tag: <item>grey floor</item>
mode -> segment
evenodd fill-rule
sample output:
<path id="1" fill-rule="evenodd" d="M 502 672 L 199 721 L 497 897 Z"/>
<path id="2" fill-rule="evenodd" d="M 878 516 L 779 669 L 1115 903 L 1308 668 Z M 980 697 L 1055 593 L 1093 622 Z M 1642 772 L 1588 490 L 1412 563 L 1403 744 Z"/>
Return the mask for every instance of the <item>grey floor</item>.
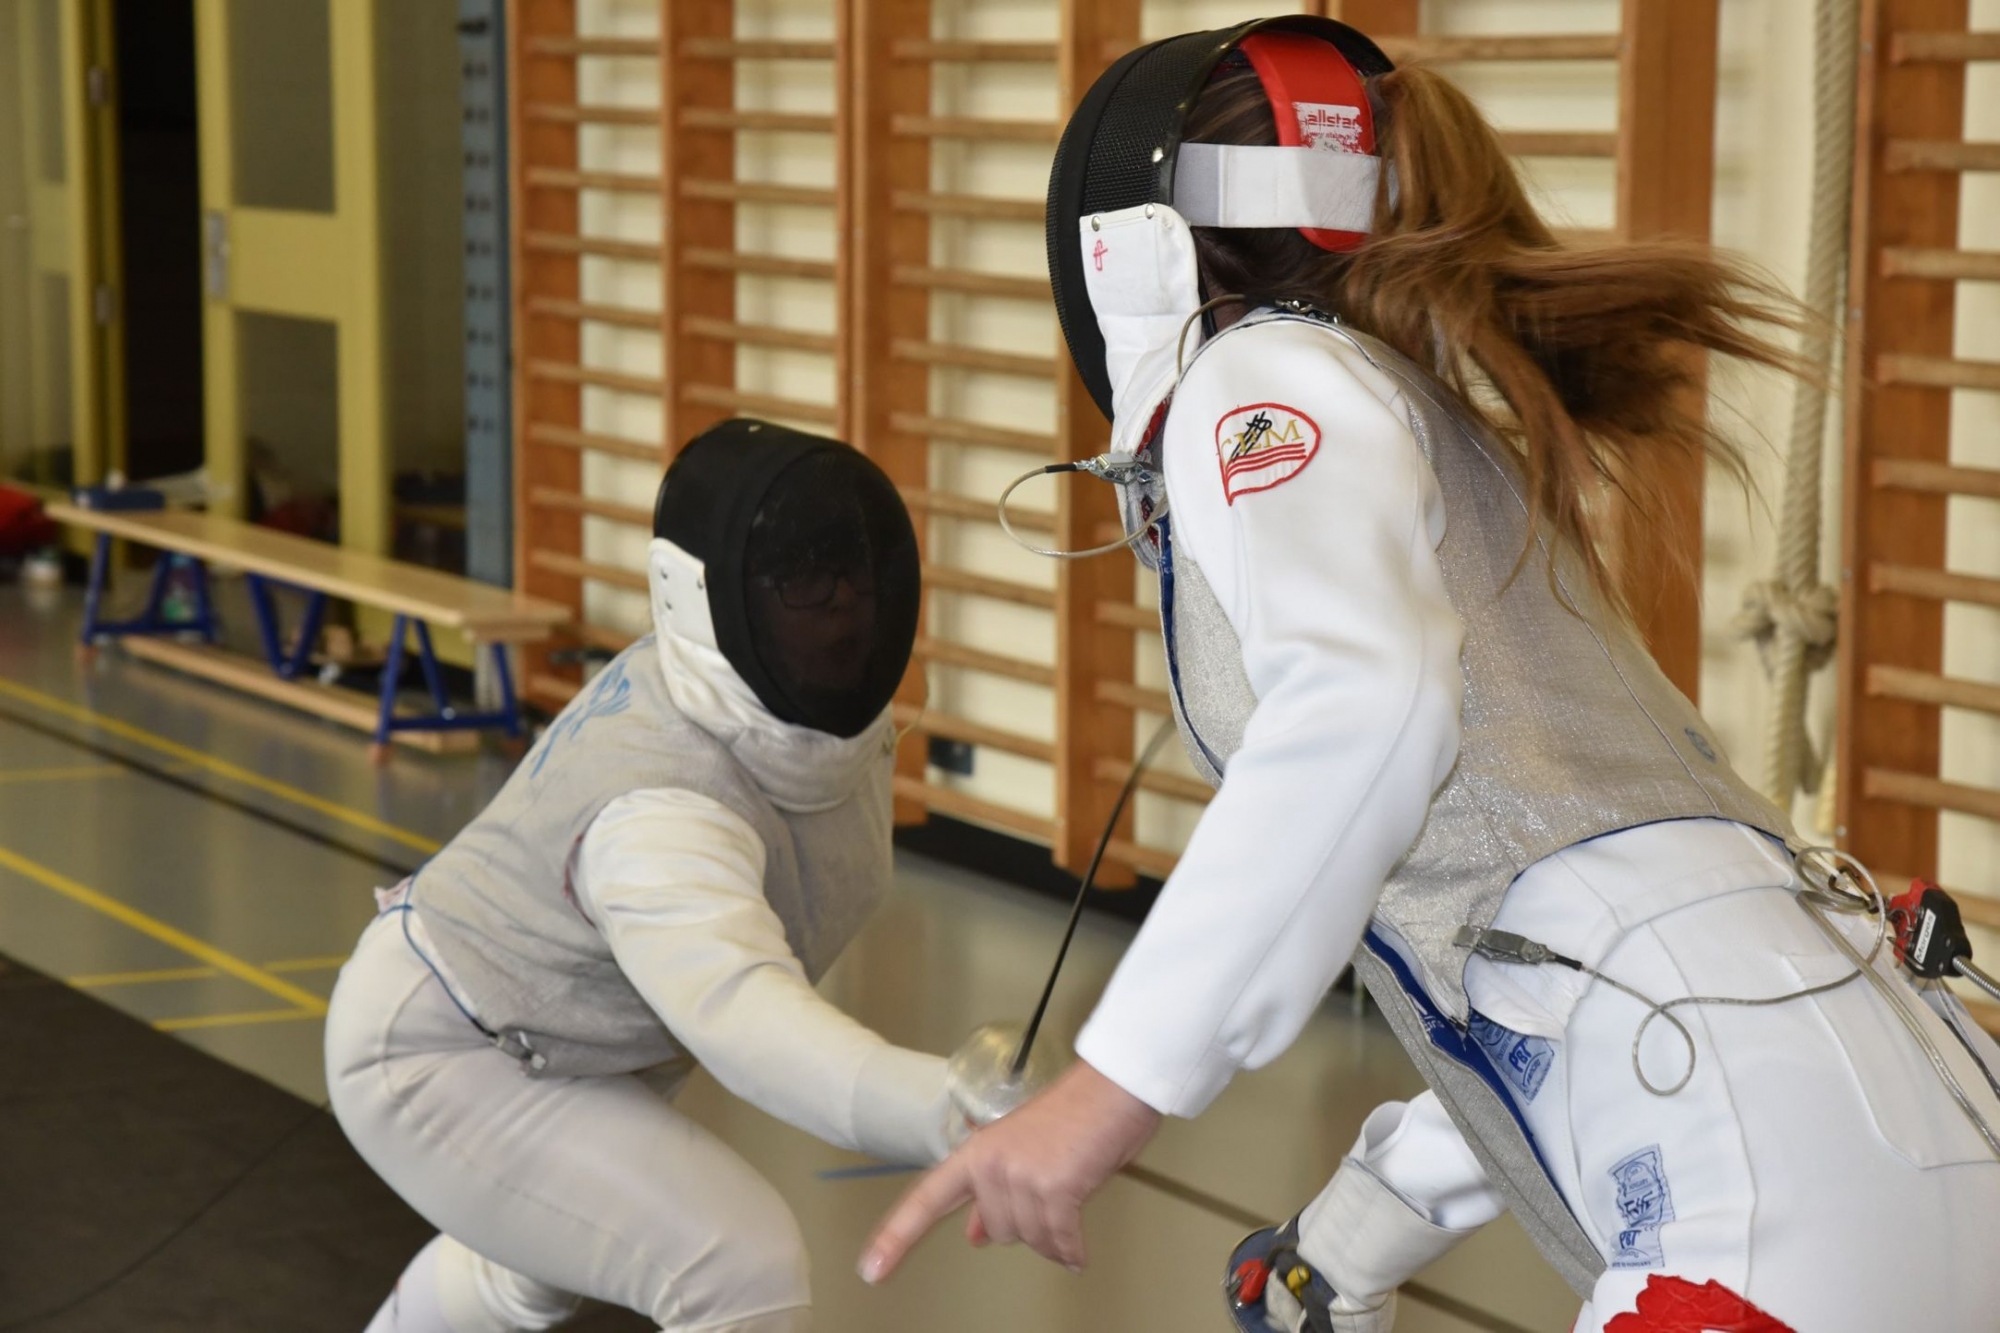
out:
<path id="1" fill-rule="evenodd" d="M 0 586 L 0 949 L 307 1099 L 322 1099 L 321 1015 L 340 962 L 373 911 L 370 893 L 452 834 L 504 780 L 511 761 L 497 752 L 442 760 L 401 752 L 386 770 L 367 764 L 365 738 L 105 651 L 86 665 L 73 652 L 77 595 Z M 889 1286 L 871 1291 L 852 1275 L 861 1240 L 909 1177 L 824 1178 L 857 1160 L 767 1118 L 698 1077 L 681 1103 L 755 1162 L 793 1203 L 814 1251 L 820 1328 L 836 1333 L 871 1330 L 1223 1333 L 1219 1271 L 1247 1216 L 1274 1220 L 1294 1212 L 1327 1177 L 1370 1107 L 1421 1086 L 1384 1026 L 1334 996 L 1283 1059 L 1236 1082 L 1201 1120 L 1171 1123 L 1141 1158 L 1139 1175 L 1114 1181 L 1086 1215 L 1092 1262 L 1076 1277 L 1018 1250 L 973 1252 L 943 1227 Z M 919 858 L 903 857 L 892 899 L 823 985 L 827 995 L 897 1042 L 945 1052 L 983 1021 L 1026 1016 L 1063 923 L 1062 904 Z M 1404 1300 L 1401 1333 L 1567 1329 L 1577 1303 L 1506 1218 L 1426 1272 Z M 1057 1033 L 1074 1034 L 1130 936 L 1129 925 L 1086 919 L 1050 1021 Z"/>

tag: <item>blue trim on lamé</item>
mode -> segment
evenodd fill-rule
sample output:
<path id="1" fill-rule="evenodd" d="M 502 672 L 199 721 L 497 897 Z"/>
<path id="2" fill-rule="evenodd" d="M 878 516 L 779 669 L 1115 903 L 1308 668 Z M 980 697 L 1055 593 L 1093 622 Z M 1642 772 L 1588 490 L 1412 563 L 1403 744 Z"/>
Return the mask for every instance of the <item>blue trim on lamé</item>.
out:
<path id="1" fill-rule="evenodd" d="M 1406 961 L 1373 926 L 1364 935 L 1364 945 L 1388 969 L 1415 1008 L 1432 1048 L 1479 1077 L 1507 1108 L 1533 1152 L 1544 1176 L 1554 1179 L 1541 1148 L 1511 1089 L 1494 1067 L 1483 1046 L 1471 1037 L 1469 1031 L 1450 1020 L 1437 1008 Z"/>
<path id="2" fill-rule="evenodd" d="M 1187 714 L 1176 652 L 1176 638 L 1174 630 L 1174 570 L 1171 520 L 1162 516 L 1156 524 L 1159 540 L 1158 572 L 1160 583 L 1160 605 L 1165 653 L 1170 677 L 1170 685 L 1179 720 L 1201 750 L 1203 756 L 1213 772 L 1220 776 L 1224 771 L 1223 762 L 1199 734 Z"/>

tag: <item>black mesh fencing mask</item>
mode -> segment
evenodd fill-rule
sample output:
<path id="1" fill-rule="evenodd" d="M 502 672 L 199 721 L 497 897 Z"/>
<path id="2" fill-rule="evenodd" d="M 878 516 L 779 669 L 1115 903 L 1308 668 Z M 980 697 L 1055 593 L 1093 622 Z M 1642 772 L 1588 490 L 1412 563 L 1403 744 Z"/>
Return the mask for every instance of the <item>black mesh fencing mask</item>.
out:
<path id="1" fill-rule="evenodd" d="M 1076 369 L 1106 418 L 1112 417 L 1113 387 L 1106 366 L 1106 349 L 1085 276 L 1086 255 L 1077 238 L 1081 219 L 1147 205 L 1174 205 L 1176 173 L 1187 116 L 1220 62 L 1248 36 L 1259 33 L 1299 33 L 1330 42 L 1363 78 L 1384 74 L 1394 67 L 1380 49 L 1360 31 L 1334 20 L 1307 15 L 1249 21 L 1234 27 L 1179 35 L 1136 48 L 1112 64 L 1086 92 L 1060 138 L 1050 177 L 1045 218 L 1048 268 L 1060 323 Z"/>
<path id="2" fill-rule="evenodd" d="M 887 708 L 908 666 L 918 623 L 921 582 L 916 534 L 906 507 L 892 482 L 874 463 L 842 443 L 765 422 L 734 418 L 709 429 L 690 443 L 668 470 L 656 507 L 654 533 L 700 563 L 715 646 L 773 716 L 844 738 L 859 735 Z"/>

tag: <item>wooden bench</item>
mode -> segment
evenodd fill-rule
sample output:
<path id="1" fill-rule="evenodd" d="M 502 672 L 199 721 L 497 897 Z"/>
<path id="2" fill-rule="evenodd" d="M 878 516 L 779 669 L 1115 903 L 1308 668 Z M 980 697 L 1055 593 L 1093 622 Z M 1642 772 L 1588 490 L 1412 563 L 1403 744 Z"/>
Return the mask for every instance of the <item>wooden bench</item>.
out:
<path id="1" fill-rule="evenodd" d="M 544 640 L 571 615 L 559 604 L 443 573 L 205 513 L 56 503 L 47 508 L 51 518 L 96 534 L 81 640 L 86 650 L 118 638 L 135 655 L 373 733 L 372 757 L 384 762 L 393 740 L 438 753 L 476 745 L 475 731 L 497 728 L 517 737 L 522 729 L 507 649 L 514 644 Z M 378 701 L 303 681 L 330 596 L 382 610 L 394 615 Z M 101 613 L 113 539 L 122 539 L 185 557 L 192 574 L 193 612 L 170 617 L 165 606 L 172 560 L 155 561 L 144 610 L 132 620 L 108 621 Z M 462 631 L 476 645 L 490 647 L 502 705 L 494 712 L 464 712 L 448 701 L 431 636 L 432 628 Z M 215 647 L 217 622 L 207 580 L 209 563 L 244 571 L 270 671 L 265 674 L 251 660 Z M 413 714 L 398 708 L 396 697 L 410 629 L 434 711 Z M 282 643 L 272 585 L 293 588 L 308 595 L 303 619 L 291 644 Z M 201 643 L 173 641 L 197 635 Z"/>

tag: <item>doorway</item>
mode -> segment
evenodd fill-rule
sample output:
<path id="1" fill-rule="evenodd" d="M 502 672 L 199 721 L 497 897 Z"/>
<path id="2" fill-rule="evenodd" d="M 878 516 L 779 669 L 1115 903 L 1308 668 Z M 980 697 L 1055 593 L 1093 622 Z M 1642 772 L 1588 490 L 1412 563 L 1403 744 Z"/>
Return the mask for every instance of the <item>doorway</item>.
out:
<path id="1" fill-rule="evenodd" d="M 205 451 L 200 195 L 194 14 L 192 0 L 114 0 L 114 19 L 118 152 L 117 239 L 123 262 L 123 358 L 127 429 L 122 471 L 134 483 L 192 474 L 202 467 Z"/>

